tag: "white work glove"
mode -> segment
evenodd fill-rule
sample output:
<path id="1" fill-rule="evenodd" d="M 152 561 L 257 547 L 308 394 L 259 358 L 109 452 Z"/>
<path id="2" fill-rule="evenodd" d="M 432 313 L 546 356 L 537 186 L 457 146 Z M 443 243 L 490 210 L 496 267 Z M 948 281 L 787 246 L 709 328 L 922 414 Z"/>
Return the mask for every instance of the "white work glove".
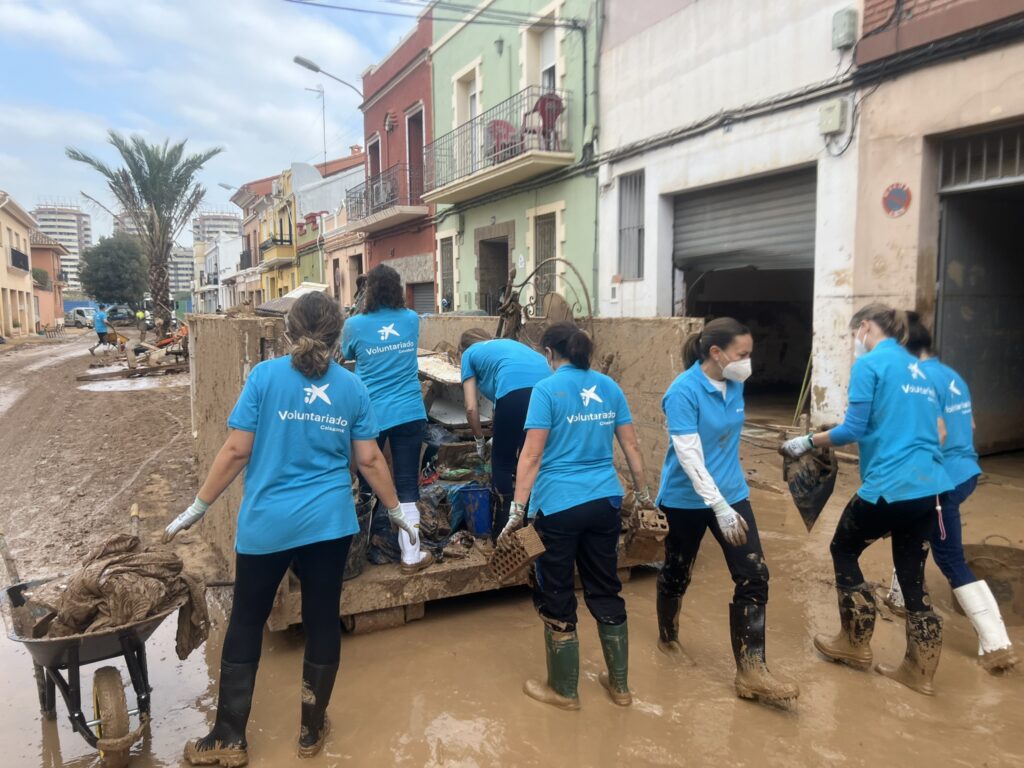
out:
<path id="1" fill-rule="evenodd" d="M 182 513 L 177 516 L 166 528 L 162 539 L 164 543 L 170 542 L 176 535 L 179 531 L 189 529 L 204 516 L 210 505 L 201 500 L 197 496 L 191 505 Z"/>
<path id="2" fill-rule="evenodd" d="M 634 489 L 634 498 L 638 509 L 654 509 L 655 507 L 654 501 L 651 495 L 651 491 L 649 486 L 645 486 L 640 489 Z"/>
<path id="3" fill-rule="evenodd" d="M 526 514 L 526 506 L 513 501 L 510 507 L 510 512 L 508 521 L 499 535 L 496 543 L 499 548 L 505 548 L 511 545 L 511 538 L 515 532 L 521 526 Z"/>
<path id="4" fill-rule="evenodd" d="M 486 451 L 486 437 L 476 437 L 475 440 L 476 448 L 476 452 L 480 459 L 485 459 Z"/>
<path id="5" fill-rule="evenodd" d="M 746 543 L 748 526 L 745 520 L 723 498 L 713 504 L 712 509 L 715 514 L 717 523 L 726 541 L 733 546 L 741 546 Z"/>
<path id="6" fill-rule="evenodd" d="M 388 515 L 391 523 L 407 533 L 410 539 L 410 544 L 415 547 L 418 543 L 418 533 L 415 527 L 410 524 L 405 516 L 400 503 L 393 508 L 388 509 Z"/>
<path id="7" fill-rule="evenodd" d="M 802 435 L 788 440 L 781 446 L 780 451 L 783 455 L 793 458 L 798 458 L 809 451 L 813 450 L 814 446 L 812 440 L 812 435 Z"/>

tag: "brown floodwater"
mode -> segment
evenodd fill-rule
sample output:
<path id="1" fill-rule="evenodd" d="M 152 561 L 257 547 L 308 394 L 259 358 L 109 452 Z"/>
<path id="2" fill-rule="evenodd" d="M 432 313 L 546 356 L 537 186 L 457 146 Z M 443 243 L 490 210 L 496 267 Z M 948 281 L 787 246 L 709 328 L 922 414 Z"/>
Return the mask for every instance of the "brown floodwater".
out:
<path id="1" fill-rule="evenodd" d="M 1019 766 L 1024 764 L 1024 674 L 994 679 L 976 665 L 976 640 L 965 618 L 952 612 L 948 587 L 930 562 L 928 576 L 936 606 L 946 618 L 945 645 L 932 699 L 878 676 L 823 662 L 810 644 L 814 631 L 834 631 L 838 623 L 827 545 L 842 504 L 833 502 L 809 536 L 782 496 L 758 491 L 752 496 L 772 576 L 768 618 L 768 659 L 772 669 L 801 683 L 801 696 L 794 711 L 782 711 L 735 698 L 728 628 L 729 578 L 716 543 L 706 537 L 681 619 L 682 641 L 698 666 L 679 669 L 657 651 L 653 572 L 638 570 L 624 588 L 629 612 L 632 708 L 618 708 L 607 699 L 596 678 L 604 666 L 592 621 L 581 606 L 581 711 L 563 712 L 532 701 L 520 692 L 525 677 L 543 674 L 542 631 L 524 588 L 431 604 L 424 619 L 394 630 L 343 638 L 342 668 L 329 712 L 334 726 L 323 755 L 302 765 L 337 766 L 891 766 Z M 183 663 L 174 656 L 174 621 L 165 622 L 149 644 L 153 699 L 150 735 L 133 749 L 132 767 L 179 766 L 185 740 L 206 733 L 215 708 L 215 680 L 225 616 L 212 599 L 215 628 L 210 641 Z M 4 743 L 1 766 L 98 766 L 97 757 L 70 728 L 60 700 L 57 724 L 40 720 L 29 658 L 19 644 L 5 640 L 0 643 L 0 731 Z M 266 636 L 249 733 L 251 766 L 296 765 L 302 637 L 300 629 Z M 903 623 L 880 619 L 873 644 L 876 660 L 897 661 L 904 649 Z M 891 560 L 885 542 L 874 545 L 863 558 L 868 579 L 887 581 Z M 1011 505 L 985 519 L 1019 544 L 1024 524 Z M 1010 635 L 1024 650 L 1024 626 L 1011 626 Z M 91 702 L 91 667 L 85 675 L 85 702 Z"/>

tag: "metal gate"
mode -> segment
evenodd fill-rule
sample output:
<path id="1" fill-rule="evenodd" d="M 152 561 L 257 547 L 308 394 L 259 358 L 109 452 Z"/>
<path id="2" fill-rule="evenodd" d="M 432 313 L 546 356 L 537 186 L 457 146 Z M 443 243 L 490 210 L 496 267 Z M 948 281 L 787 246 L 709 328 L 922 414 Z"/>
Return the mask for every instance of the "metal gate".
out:
<path id="1" fill-rule="evenodd" d="M 534 278 L 536 305 L 542 313 L 545 295 L 556 291 L 556 262 L 552 260 L 556 257 L 556 214 L 549 214 L 536 217 L 535 222 L 533 249 L 534 264 L 539 265 Z"/>
<path id="2" fill-rule="evenodd" d="M 433 283 L 417 283 L 409 285 L 412 295 L 413 310 L 419 314 L 431 313 L 435 313 L 435 287 Z"/>
<path id="3" fill-rule="evenodd" d="M 440 240 L 441 303 L 441 312 L 454 311 L 454 269 L 453 246 L 453 238 L 449 237 Z"/>
<path id="4" fill-rule="evenodd" d="M 708 271 L 752 266 L 760 269 L 790 269 L 813 268 L 816 218 L 816 169 L 810 168 L 763 177 L 678 195 L 674 202 L 674 266 L 681 270 Z"/>

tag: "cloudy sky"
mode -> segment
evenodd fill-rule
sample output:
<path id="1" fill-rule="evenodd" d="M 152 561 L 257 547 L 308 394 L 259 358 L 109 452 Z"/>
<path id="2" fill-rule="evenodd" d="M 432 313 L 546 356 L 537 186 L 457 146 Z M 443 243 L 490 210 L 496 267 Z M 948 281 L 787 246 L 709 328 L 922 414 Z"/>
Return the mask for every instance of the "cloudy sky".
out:
<path id="1" fill-rule="evenodd" d="M 351 144 L 362 143 L 362 119 L 356 94 L 342 85 L 294 65 L 292 57 L 300 54 L 318 63 L 325 70 L 361 87 L 361 72 L 384 56 L 415 22 L 410 19 L 310 8 L 278 0 L 0 0 L 0 69 L 5 73 L 0 124 L 0 186 L 29 208 L 50 197 L 81 202 L 80 189 L 114 207 L 96 172 L 65 157 L 64 148 L 70 145 L 115 161 L 115 152 L 105 144 L 107 129 L 141 134 L 153 141 L 187 139 L 193 151 L 220 145 L 226 151 L 210 162 L 200 178 L 208 188 L 207 207 L 232 210 L 228 192 L 217 183 L 237 184 L 279 172 L 293 162 L 318 162 L 322 157 L 321 108 L 316 94 L 305 91 L 322 83 L 326 92 L 328 157 L 347 155 Z M 340 4 L 376 10 L 415 13 L 419 6 L 369 0 L 349 0 Z M 110 231 L 110 216 L 92 208 L 94 227 L 101 235 Z"/>

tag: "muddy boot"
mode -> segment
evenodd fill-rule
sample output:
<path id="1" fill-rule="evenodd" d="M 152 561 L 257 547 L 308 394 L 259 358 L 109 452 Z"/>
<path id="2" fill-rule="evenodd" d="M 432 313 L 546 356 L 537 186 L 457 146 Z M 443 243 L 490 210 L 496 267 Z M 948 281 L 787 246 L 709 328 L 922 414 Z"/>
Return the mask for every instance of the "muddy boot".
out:
<path id="1" fill-rule="evenodd" d="M 852 588 L 837 587 L 839 611 L 841 624 L 839 633 L 833 637 L 822 634 L 816 635 L 813 642 L 816 649 L 832 662 L 843 663 L 860 670 L 870 670 L 873 658 L 870 644 L 875 626 L 876 608 L 873 595 L 865 584 Z"/>
<path id="2" fill-rule="evenodd" d="M 546 683 L 531 679 L 526 681 L 523 688 L 525 694 L 536 700 L 565 710 L 577 710 L 580 706 L 577 689 L 579 672 L 579 646 L 577 632 L 555 632 L 549 626 L 544 627 L 548 677 Z"/>
<path id="3" fill-rule="evenodd" d="M 972 624 L 979 639 L 978 657 L 980 665 L 992 675 L 1012 670 L 1019 662 L 1007 633 L 997 602 L 988 585 L 983 579 L 962 586 L 953 590 L 954 595 Z"/>
<path id="4" fill-rule="evenodd" d="M 187 743 L 184 752 L 185 760 L 192 765 L 218 765 L 227 768 L 234 768 L 247 765 L 248 761 L 245 731 L 250 711 L 258 663 L 238 664 L 222 661 L 215 726 L 207 736 Z"/>
<path id="5" fill-rule="evenodd" d="M 737 695 L 741 698 L 761 700 L 766 703 L 778 705 L 790 705 L 799 697 L 799 688 L 795 683 L 782 681 L 774 677 L 767 667 L 765 649 L 765 606 L 731 603 L 730 608 L 730 623 L 732 643 L 737 669 L 735 684 Z"/>
<path id="6" fill-rule="evenodd" d="M 339 664 L 321 665 L 304 660 L 301 696 L 301 726 L 298 744 L 298 757 L 309 758 L 316 756 L 322 749 L 330 728 L 330 723 L 326 713 L 335 681 Z"/>
<path id="7" fill-rule="evenodd" d="M 922 694 L 935 695 L 932 681 L 939 662 L 942 644 L 942 618 L 930 611 L 908 612 L 906 626 L 907 646 L 904 659 L 898 668 L 880 664 L 875 667 L 879 673 L 891 678 Z"/>
<path id="8" fill-rule="evenodd" d="M 695 663 L 682 647 L 678 639 L 679 627 L 679 617 L 681 606 L 682 596 L 672 596 L 658 591 L 656 597 L 656 603 L 659 631 L 659 637 L 658 648 L 665 654 L 681 664 L 694 667 Z"/>
<path id="9" fill-rule="evenodd" d="M 600 683 L 607 691 L 613 702 L 621 706 L 629 706 L 632 702 L 632 697 L 627 685 L 628 663 L 628 629 L 626 621 L 621 624 L 615 625 L 597 624 L 598 632 L 608 672 L 602 672 L 599 676 Z"/>

